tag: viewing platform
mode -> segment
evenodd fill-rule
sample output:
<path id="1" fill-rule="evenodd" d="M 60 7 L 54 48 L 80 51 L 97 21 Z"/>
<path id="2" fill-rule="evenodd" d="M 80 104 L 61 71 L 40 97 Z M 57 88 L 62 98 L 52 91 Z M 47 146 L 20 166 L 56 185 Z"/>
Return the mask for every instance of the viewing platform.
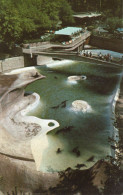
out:
<path id="1" fill-rule="evenodd" d="M 31 56 L 34 55 L 39 54 L 39 52 L 47 52 L 52 50 L 53 51 L 58 50 L 56 51 L 62 52 L 66 52 L 73 51 L 77 50 L 78 52 L 84 48 L 84 44 L 88 42 L 91 35 L 91 33 L 87 31 L 84 32 L 74 38 L 74 40 L 71 39 L 70 41 L 63 44 L 64 43 L 54 44 L 56 43 L 44 42 L 43 44 L 43 42 L 39 45 L 31 46 L 31 44 L 28 45 L 28 48 L 23 48 L 23 53 L 26 54 L 30 54 Z"/>

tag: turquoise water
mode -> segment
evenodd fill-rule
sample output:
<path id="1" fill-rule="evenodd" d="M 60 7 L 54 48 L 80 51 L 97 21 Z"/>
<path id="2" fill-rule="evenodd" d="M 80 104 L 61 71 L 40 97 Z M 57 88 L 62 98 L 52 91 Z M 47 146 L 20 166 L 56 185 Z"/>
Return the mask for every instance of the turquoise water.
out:
<path id="1" fill-rule="evenodd" d="M 114 136 L 114 129 L 113 125 L 114 119 L 114 115 L 112 111 L 112 105 L 113 99 L 115 95 L 119 84 L 121 73 L 122 72 L 120 68 L 116 68 L 106 65 L 101 65 L 90 63 L 81 62 L 64 60 L 65 61 L 57 62 L 48 66 L 43 66 L 37 69 L 40 73 L 46 76 L 46 79 L 36 81 L 28 86 L 25 90 L 35 92 L 39 94 L 41 98 L 41 105 L 34 111 L 30 115 L 34 115 L 40 118 L 45 119 L 53 119 L 59 122 L 60 126 L 47 134 L 47 136 L 49 145 L 48 146 L 43 153 L 42 162 L 41 160 L 40 170 L 51 172 L 54 171 L 59 171 L 65 169 L 69 167 L 75 168 L 76 165 L 81 163 L 85 164 L 85 168 L 92 166 L 98 159 L 104 158 L 108 155 L 112 155 L 110 144 L 108 141 L 108 138 Z M 91 111 L 84 113 L 81 111 L 76 112 L 71 109 L 73 100 L 83 100 L 87 102 L 91 107 Z M 80 80 L 74 83 L 70 83 L 67 78 L 73 75 L 84 75 L 88 78 L 85 80 Z M 73 152 L 76 147 L 80 154 Z M 58 152 L 58 148 L 60 148 L 60 152 Z"/>

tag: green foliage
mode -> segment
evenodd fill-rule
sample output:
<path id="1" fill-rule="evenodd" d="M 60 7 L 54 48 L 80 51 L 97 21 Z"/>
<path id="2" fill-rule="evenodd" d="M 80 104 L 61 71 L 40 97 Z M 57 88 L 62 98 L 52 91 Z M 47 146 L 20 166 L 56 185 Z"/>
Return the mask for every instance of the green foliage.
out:
<path id="1" fill-rule="evenodd" d="M 122 0 L 25 0 L 1 0 L 0 5 L 0 41 L 6 42 L 5 43 L 9 46 L 7 47 L 12 48 L 15 43 L 20 43 L 27 39 L 33 39 L 38 38 L 47 30 L 54 30 L 58 28 L 60 23 L 63 26 L 69 25 L 73 24 L 74 21 L 72 16 L 73 12 L 72 9 L 77 12 L 82 11 L 99 11 L 103 12 L 106 17 L 109 16 L 114 16 L 121 17 L 122 15 Z M 116 22 L 112 22 L 110 26 L 111 26 L 112 30 L 114 29 L 115 23 Z"/>
<path id="2" fill-rule="evenodd" d="M 13 5 L 10 0 L 9 0 L 5 3 L 4 1 L 1 2 L 0 7 L 0 39 L 2 39 L 2 41 L 6 41 L 7 44 L 11 41 L 12 44 L 13 40 L 16 40 L 21 36 L 22 30 L 20 26 L 20 20 L 21 20 L 18 12 Z"/>
<path id="3" fill-rule="evenodd" d="M 13 47 L 14 43 L 19 43 L 26 39 L 37 38 L 39 38 L 41 34 L 47 30 L 53 29 L 52 30 L 56 29 L 58 22 L 61 21 L 63 25 L 68 24 L 72 22 L 72 12 L 71 8 L 66 0 L 35 0 L 10 0 L 4 1 L 6 0 L 1 0 L 0 7 L 0 39 L 6 43 L 9 47 L 9 48 Z"/>
<path id="4" fill-rule="evenodd" d="M 117 29 L 119 27 L 123 27 L 123 20 L 118 18 L 119 17 L 110 17 L 112 18 L 108 18 L 106 21 L 107 29 L 108 27 L 109 32 L 113 33 L 115 29 Z"/>
<path id="5" fill-rule="evenodd" d="M 73 10 L 76 12 L 80 12 L 95 11 L 107 12 L 108 9 L 110 13 L 113 16 L 122 17 L 123 15 L 122 9 L 123 7 L 123 1 L 121 0 L 67 0 L 70 4 L 71 5 Z"/>
<path id="6" fill-rule="evenodd" d="M 59 17 L 61 21 L 62 21 L 64 25 L 73 24 L 74 22 L 73 17 L 71 17 L 73 14 L 73 12 L 70 5 L 68 4 L 66 0 L 61 0 L 59 1 L 60 5 L 60 8 Z"/>

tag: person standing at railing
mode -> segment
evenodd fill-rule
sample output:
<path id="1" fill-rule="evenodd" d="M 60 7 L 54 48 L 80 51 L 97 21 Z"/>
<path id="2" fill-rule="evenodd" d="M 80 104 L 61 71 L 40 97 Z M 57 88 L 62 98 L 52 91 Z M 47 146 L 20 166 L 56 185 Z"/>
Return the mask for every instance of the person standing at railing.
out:
<path id="1" fill-rule="evenodd" d="M 85 49 L 83 52 L 83 56 L 85 56 Z"/>
<path id="2" fill-rule="evenodd" d="M 86 57 L 88 57 L 88 51 L 86 51 Z"/>
<path id="3" fill-rule="evenodd" d="M 100 52 L 99 57 L 100 61 L 102 58 L 102 53 Z"/>
<path id="4" fill-rule="evenodd" d="M 90 50 L 89 57 L 92 57 L 92 54 Z"/>
<path id="5" fill-rule="evenodd" d="M 121 64 L 123 64 L 123 55 L 121 58 Z"/>

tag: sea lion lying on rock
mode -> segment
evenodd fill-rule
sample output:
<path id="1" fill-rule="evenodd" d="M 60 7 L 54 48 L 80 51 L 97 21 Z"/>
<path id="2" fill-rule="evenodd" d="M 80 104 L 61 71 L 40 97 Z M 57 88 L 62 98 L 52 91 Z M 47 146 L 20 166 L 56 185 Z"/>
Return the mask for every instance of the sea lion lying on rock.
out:
<path id="1" fill-rule="evenodd" d="M 85 80 L 87 77 L 83 75 L 82 76 L 78 76 L 76 75 L 74 76 L 70 76 L 68 77 L 68 81 L 74 81 L 81 80 Z"/>

